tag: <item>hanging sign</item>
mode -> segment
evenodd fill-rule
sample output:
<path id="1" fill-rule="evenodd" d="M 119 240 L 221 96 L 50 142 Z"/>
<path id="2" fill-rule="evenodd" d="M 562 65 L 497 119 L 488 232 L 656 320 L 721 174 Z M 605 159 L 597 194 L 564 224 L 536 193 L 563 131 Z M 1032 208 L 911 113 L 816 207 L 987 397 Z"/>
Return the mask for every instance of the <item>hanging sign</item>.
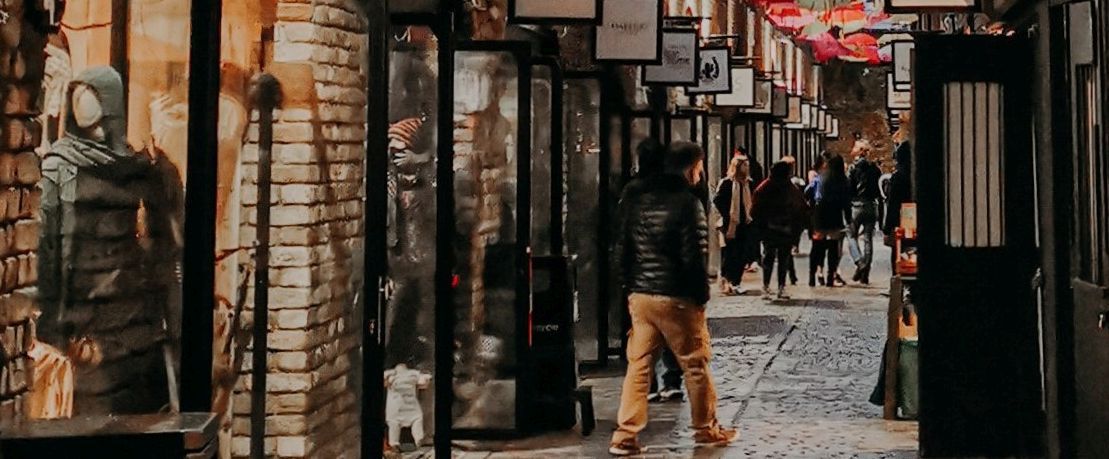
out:
<path id="1" fill-rule="evenodd" d="M 750 67 L 734 67 L 730 69 L 731 87 L 731 91 L 727 93 L 717 95 L 714 104 L 721 107 L 749 107 L 753 108 L 757 106 L 756 94 L 762 82 L 756 82 L 754 69 Z M 769 112 L 769 96 L 770 86 L 765 87 L 767 93 L 764 99 L 763 107 Z M 771 83 L 767 79 L 766 83 Z"/>
<path id="2" fill-rule="evenodd" d="M 885 10 L 889 13 L 904 13 L 924 11 L 961 11 L 976 10 L 982 8 L 978 0 L 887 0 Z"/>
<path id="3" fill-rule="evenodd" d="M 687 30 L 672 29 L 663 31 L 662 46 L 662 60 L 660 65 L 646 65 L 643 69 L 643 79 L 646 84 L 654 84 L 684 86 L 698 84 L 698 72 L 699 64 L 697 32 L 693 29 Z"/>
<path id="4" fill-rule="evenodd" d="M 800 110 L 800 117 L 801 115 L 800 123 L 805 129 L 809 128 L 812 122 L 812 105 L 805 103 L 801 103 Z"/>
<path id="5" fill-rule="evenodd" d="M 834 117 L 831 121 L 831 125 L 832 127 L 830 132 L 827 137 L 834 138 L 840 138 L 839 127 L 839 119 Z"/>
<path id="6" fill-rule="evenodd" d="M 898 90 L 892 72 L 887 75 L 887 108 L 892 109 L 912 109 L 912 92 Z"/>
<path id="7" fill-rule="evenodd" d="M 789 95 L 785 87 L 775 86 L 772 87 L 772 95 L 771 99 L 772 115 L 777 118 L 786 118 L 789 114 Z"/>
<path id="8" fill-rule="evenodd" d="M 802 122 L 802 106 L 801 97 L 799 96 L 789 95 L 787 102 L 787 114 L 783 122 L 787 124 L 797 124 Z"/>
<path id="9" fill-rule="evenodd" d="M 440 12 L 441 0 L 406 0 L 404 1 L 395 1 L 389 2 L 388 9 L 390 13 L 413 14 L 434 14 Z"/>
<path id="10" fill-rule="evenodd" d="M 597 23 L 601 12 L 601 0 L 509 0 L 508 4 L 509 10 L 509 21 L 514 23 L 535 24 L 578 23 Z"/>
<path id="11" fill-rule="evenodd" d="M 734 85 L 730 72 L 730 60 L 731 50 L 727 47 L 706 47 L 699 50 L 698 84 L 687 88 L 687 94 L 696 95 L 721 94 L 731 93 Z"/>
<path id="12" fill-rule="evenodd" d="M 912 51 L 915 47 L 915 43 L 911 41 L 896 41 L 892 43 L 892 50 L 894 82 L 898 85 L 912 85 Z M 903 86 L 898 89 L 905 89 Z"/>
<path id="13" fill-rule="evenodd" d="M 822 107 L 818 109 L 816 127 L 817 131 L 826 131 L 827 127 L 827 119 L 828 115 L 826 110 Z"/>
<path id="14" fill-rule="evenodd" d="M 593 44 L 594 58 L 600 62 L 609 62 L 625 64 L 660 64 L 662 57 L 662 40 L 663 6 L 662 0 L 604 0 L 601 9 L 602 22 L 595 28 Z"/>

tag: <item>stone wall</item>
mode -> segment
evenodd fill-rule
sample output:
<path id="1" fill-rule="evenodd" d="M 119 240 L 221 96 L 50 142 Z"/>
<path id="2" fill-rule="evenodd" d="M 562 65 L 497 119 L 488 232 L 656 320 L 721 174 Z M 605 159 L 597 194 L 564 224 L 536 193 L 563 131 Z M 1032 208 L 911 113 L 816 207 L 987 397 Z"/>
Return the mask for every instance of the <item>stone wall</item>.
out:
<path id="1" fill-rule="evenodd" d="M 893 167 L 892 154 L 894 145 L 891 135 L 886 106 L 886 75 L 889 70 L 885 67 L 876 67 L 839 61 L 832 61 L 824 65 L 823 80 L 826 102 L 830 109 L 840 120 L 839 139 L 829 139 L 826 148 L 833 153 L 841 155 L 850 160 L 849 155 L 854 144 L 853 132 L 858 132 L 871 142 L 876 155 L 871 159 L 881 159 L 885 168 L 889 169 Z"/>
<path id="2" fill-rule="evenodd" d="M 363 59 L 367 45 L 366 20 L 356 0 L 280 0 L 278 4 L 273 47 L 274 63 L 267 69 L 280 79 L 285 100 L 274 122 L 270 295 L 269 369 L 266 410 L 266 454 L 271 457 L 290 458 L 356 457 L 359 445 L 360 367 L 357 292 L 362 287 L 363 191 L 366 96 Z M 243 154 L 243 247 L 251 247 L 256 234 L 258 127 L 255 121 L 251 127 Z M 245 457 L 249 454 L 250 404 L 250 363 L 248 358 L 233 398 L 233 456 Z M 248 295 L 247 308 L 252 304 L 253 291 Z"/>
<path id="3" fill-rule="evenodd" d="M 34 151 L 41 141 L 42 129 L 38 119 L 38 97 L 43 76 L 45 42 L 41 33 L 30 23 L 24 2 L 19 0 L 0 1 L 0 8 L 8 14 L 7 20 L 0 25 L 0 98 L 3 102 L 3 111 L 0 115 L 0 340 L 3 346 L 3 359 L 0 363 L 0 420 L 7 420 L 20 415 L 31 376 L 32 363 L 26 352 L 34 335 L 30 319 L 34 308 L 31 300 L 36 279 L 37 264 L 39 191 L 36 187 L 41 175 L 39 158 Z"/>

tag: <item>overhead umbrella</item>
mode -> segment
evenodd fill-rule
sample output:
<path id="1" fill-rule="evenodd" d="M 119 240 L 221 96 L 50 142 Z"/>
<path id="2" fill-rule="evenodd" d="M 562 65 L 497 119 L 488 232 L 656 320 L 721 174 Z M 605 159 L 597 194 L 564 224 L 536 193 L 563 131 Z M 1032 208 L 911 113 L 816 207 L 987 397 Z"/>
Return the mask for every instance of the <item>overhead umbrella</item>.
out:
<path id="1" fill-rule="evenodd" d="M 825 12 L 821 14 L 821 21 L 832 27 L 839 27 L 846 33 L 856 32 L 865 29 L 869 22 L 869 17 L 863 8 L 861 3 L 854 3 L 849 5 L 841 6 Z"/>
<path id="2" fill-rule="evenodd" d="M 799 30 L 817 21 L 812 11 L 799 7 L 795 4 L 791 3 L 776 3 L 770 5 L 767 9 L 767 15 L 771 21 L 777 26 L 781 28 L 793 30 Z"/>
<path id="3" fill-rule="evenodd" d="M 850 51 L 851 60 L 858 62 L 867 62 L 875 64 L 882 62 L 878 49 L 877 39 L 873 36 L 865 33 L 855 33 L 840 40 L 840 44 Z"/>
<path id="4" fill-rule="evenodd" d="M 806 8 L 815 11 L 826 11 L 842 5 L 846 5 L 852 3 L 853 0 L 795 0 L 797 5 L 803 8 Z"/>
<path id="5" fill-rule="evenodd" d="M 824 63 L 842 56 L 850 55 L 851 51 L 846 48 L 833 36 L 829 32 L 825 32 L 813 36 L 808 39 L 812 49 L 814 58 L 819 62 Z"/>
<path id="6" fill-rule="evenodd" d="M 877 39 L 877 46 L 883 47 L 897 41 L 913 41 L 913 36 L 908 34 L 898 33 L 893 34 L 885 34 Z"/>
<path id="7" fill-rule="evenodd" d="M 815 21 L 801 29 L 800 35 L 804 38 L 809 40 L 822 34 L 828 34 L 830 37 L 829 31 L 832 29 L 826 24 L 819 21 Z"/>

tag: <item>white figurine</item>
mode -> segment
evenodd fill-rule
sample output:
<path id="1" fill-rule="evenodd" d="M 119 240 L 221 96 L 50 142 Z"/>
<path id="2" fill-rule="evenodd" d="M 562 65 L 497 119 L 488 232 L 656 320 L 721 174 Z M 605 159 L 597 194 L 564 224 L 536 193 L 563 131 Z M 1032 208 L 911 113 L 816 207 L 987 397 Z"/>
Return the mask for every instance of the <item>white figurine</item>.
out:
<path id="1" fill-rule="evenodd" d="M 411 428 L 412 435 L 417 446 L 421 445 L 424 439 L 423 413 L 418 397 L 418 391 L 427 388 L 430 383 L 431 375 L 414 369 L 409 369 L 405 364 L 398 364 L 395 368 L 384 372 L 384 385 L 387 390 L 386 411 L 386 421 L 388 428 L 388 440 L 390 446 L 396 448 L 400 446 L 400 437 L 402 429 L 406 427 Z"/>

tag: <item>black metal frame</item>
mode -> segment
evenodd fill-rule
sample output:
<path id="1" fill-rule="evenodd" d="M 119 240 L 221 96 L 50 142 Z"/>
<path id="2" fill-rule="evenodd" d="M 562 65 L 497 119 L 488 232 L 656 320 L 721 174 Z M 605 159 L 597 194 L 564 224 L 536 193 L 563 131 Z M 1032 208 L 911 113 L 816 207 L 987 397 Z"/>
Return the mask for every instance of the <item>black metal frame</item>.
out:
<path id="1" fill-rule="evenodd" d="M 407 13 L 389 12 L 388 6 L 386 7 L 389 17 L 389 22 L 393 25 L 429 25 L 438 24 L 442 22 L 447 14 L 453 11 L 453 6 L 450 5 L 450 0 L 438 0 L 436 7 L 434 12 L 423 12 Z M 404 2 L 409 0 L 383 0 L 390 4 L 397 2 Z M 380 0 L 370 0 L 373 1 L 382 1 Z"/>
<path id="2" fill-rule="evenodd" d="M 606 367 L 610 357 L 621 355 L 620 348 L 614 348 L 609 345 L 609 336 L 611 325 L 608 320 L 611 309 L 609 288 L 611 283 L 609 249 L 612 238 L 611 231 L 612 211 L 609 201 L 611 190 L 609 179 L 612 166 L 609 141 L 611 134 L 610 120 L 613 114 L 611 104 L 606 101 L 606 95 L 612 91 L 607 84 L 608 74 L 602 71 L 566 71 L 563 75 L 565 81 L 574 80 L 597 80 L 600 96 L 598 141 L 600 150 L 598 178 L 598 198 L 597 267 L 598 274 L 597 333 L 597 359 L 593 361 L 584 361 L 580 363 L 583 368 Z"/>
<path id="3" fill-rule="evenodd" d="M 193 26 L 190 38 L 189 85 L 189 117 L 187 123 L 188 150 L 186 170 L 186 182 L 183 262 L 182 304 L 186 305 L 182 318 L 182 336 L 181 359 L 181 411 L 186 412 L 210 412 L 212 407 L 213 313 L 216 309 L 215 288 L 216 252 L 216 216 L 218 155 L 218 119 L 211 114 L 218 112 L 220 85 L 220 60 L 222 9 L 222 0 L 193 0 L 190 9 L 190 21 Z"/>
<path id="4" fill-rule="evenodd" d="M 696 29 L 674 28 L 664 28 L 661 33 L 660 46 L 665 42 L 666 34 L 675 34 L 692 35 L 694 38 L 695 48 L 693 53 L 694 59 L 694 65 L 693 80 L 652 81 L 647 78 L 648 65 L 641 68 L 641 80 L 644 85 L 677 86 L 688 86 L 698 84 L 697 74 L 700 67 L 700 51 L 699 40 Z M 656 65 L 664 66 L 665 62 L 663 61 Z"/>
<path id="5" fill-rule="evenodd" d="M 457 52 L 511 53 L 516 60 L 518 85 L 517 171 L 516 243 L 517 247 L 516 280 L 516 334 L 517 370 L 525 368 L 523 359 L 527 358 L 528 321 L 530 310 L 530 229 L 531 118 L 530 114 L 531 64 L 532 44 L 521 41 L 469 41 L 456 44 L 449 53 L 452 63 Z M 454 381 L 453 361 L 456 316 L 452 313 L 436 315 L 446 317 L 442 325 L 450 321 L 450 327 L 443 330 L 437 330 L 437 359 L 444 355 L 452 360 L 448 379 L 440 377 L 436 381 L 447 380 L 447 394 L 438 394 L 441 387 L 437 386 L 435 413 L 437 423 L 445 417 L 453 439 L 502 439 L 519 437 L 523 432 L 520 422 L 527 418 L 527 404 L 519 402 L 527 398 L 526 390 L 534 384 L 528 381 L 528 375 L 519 370 L 516 375 L 515 429 L 461 429 L 453 427 Z M 454 311 L 453 295 L 437 298 L 437 311 Z M 449 225 L 448 237 L 453 237 L 456 231 L 453 200 L 447 212 Z M 450 160 L 445 163 L 453 169 L 453 140 L 450 144 Z M 436 448 L 444 446 L 437 426 Z M 437 187 L 453 194 L 453 185 Z M 445 120 L 453 120 L 453 102 L 450 107 L 451 115 Z M 453 128 L 453 121 L 440 123 Z M 450 78 L 446 78 L 453 84 L 453 64 Z M 444 368 L 438 366 L 437 371 L 442 376 Z M 453 172 L 448 183 L 454 184 Z M 448 403 L 440 403 L 440 396 Z M 444 336 L 450 343 L 444 347 L 445 342 Z M 449 281 L 444 287 L 451 288 Z M 452 271 L 455 263 L 449 265 Z"/>
<path id="6" fill-rule="evenodd" d="M 602 59 L 598 57 L 598 46 L 597 31 L 596 27 L 592 32 L 591 49 L 591 54 L 595 62 L 603 63 L 633 65 L 654 64 L 660 64 L 662 60 L 665 7 L 663 0 L 654 0 L 657 4 L 657 8 L 658 16 L 656 28 L 656 58 L 647 60 L 629 59 Z M 604 14 L 602 3 L 600 14 L 602 17 L 599 27 L 603 27 L 603 18 Z"/>
<path id="7" fill-rule="evenodd" d="M 757 96 L 757 86 L 760 81 L 757 75 L 757 69 L 748 65 L 732 65 L 729 69 L 729 77 L 731 80 L 731 72 L 738 70 L 745 70 L 749 69 L 752 73 L 751 97 L 752 103 L 747 105 L 738 105 L 724 104 L 720 103 L 719 97 L 714 98 L 714 106 L 719 107 L 731 107 L 743 109 L 751 108 L 756 106 Z M 732 88 L 729 93 L 737 91 L 734 79 L 730 84 Z"/>
<path id="8" fill-rule="evenodd" d="M 521 1 L 527 0 L 508 0 L 508 24 L 559 25 L 567 24 L 576 25 L 600 25 L 603 19 L 603 0 L 593 0 L 595 3 L 596 13 L 593 18 L 569 18 L 547 17 L 526 17 L 517 15 L 517 4 Z M 548 2 L 552 0 L 529 0 Z"/>
<path id="9" fill-rule="evenodd" d="M 726 53 L 724 62 L 721 70 L 727 82 L 727 89 L 713 91 L 707 90 L 703 91 L 699 89 L 700 81 L 699 75 L 697 83 L 686 88 L 686 94 L 691 96 L 698 95 L 707 95 L 726 94 L 732 92 L 733 88 L 733 84 L 731 76 L 731 57 L 732 51 L 730 47 L 726 46 L 705 46 L 699 48 L 697 52 L 697 73 L 700 73 L 701 67 L 704 63 L 705 52 L 716 52 L 723 51 Z"/>
<path id="10" fill-rule="evenodd" d="M 667 113 L 663 118 L 663 144 L 669 144 L 673 142 L 673 120 L 678 119 L 684 119 L 689 121 L 690 125 L 689 139 L 691 141 L 696 138 L 695 114 L 692 112 L 680 112 L 676 113 Z"/>

